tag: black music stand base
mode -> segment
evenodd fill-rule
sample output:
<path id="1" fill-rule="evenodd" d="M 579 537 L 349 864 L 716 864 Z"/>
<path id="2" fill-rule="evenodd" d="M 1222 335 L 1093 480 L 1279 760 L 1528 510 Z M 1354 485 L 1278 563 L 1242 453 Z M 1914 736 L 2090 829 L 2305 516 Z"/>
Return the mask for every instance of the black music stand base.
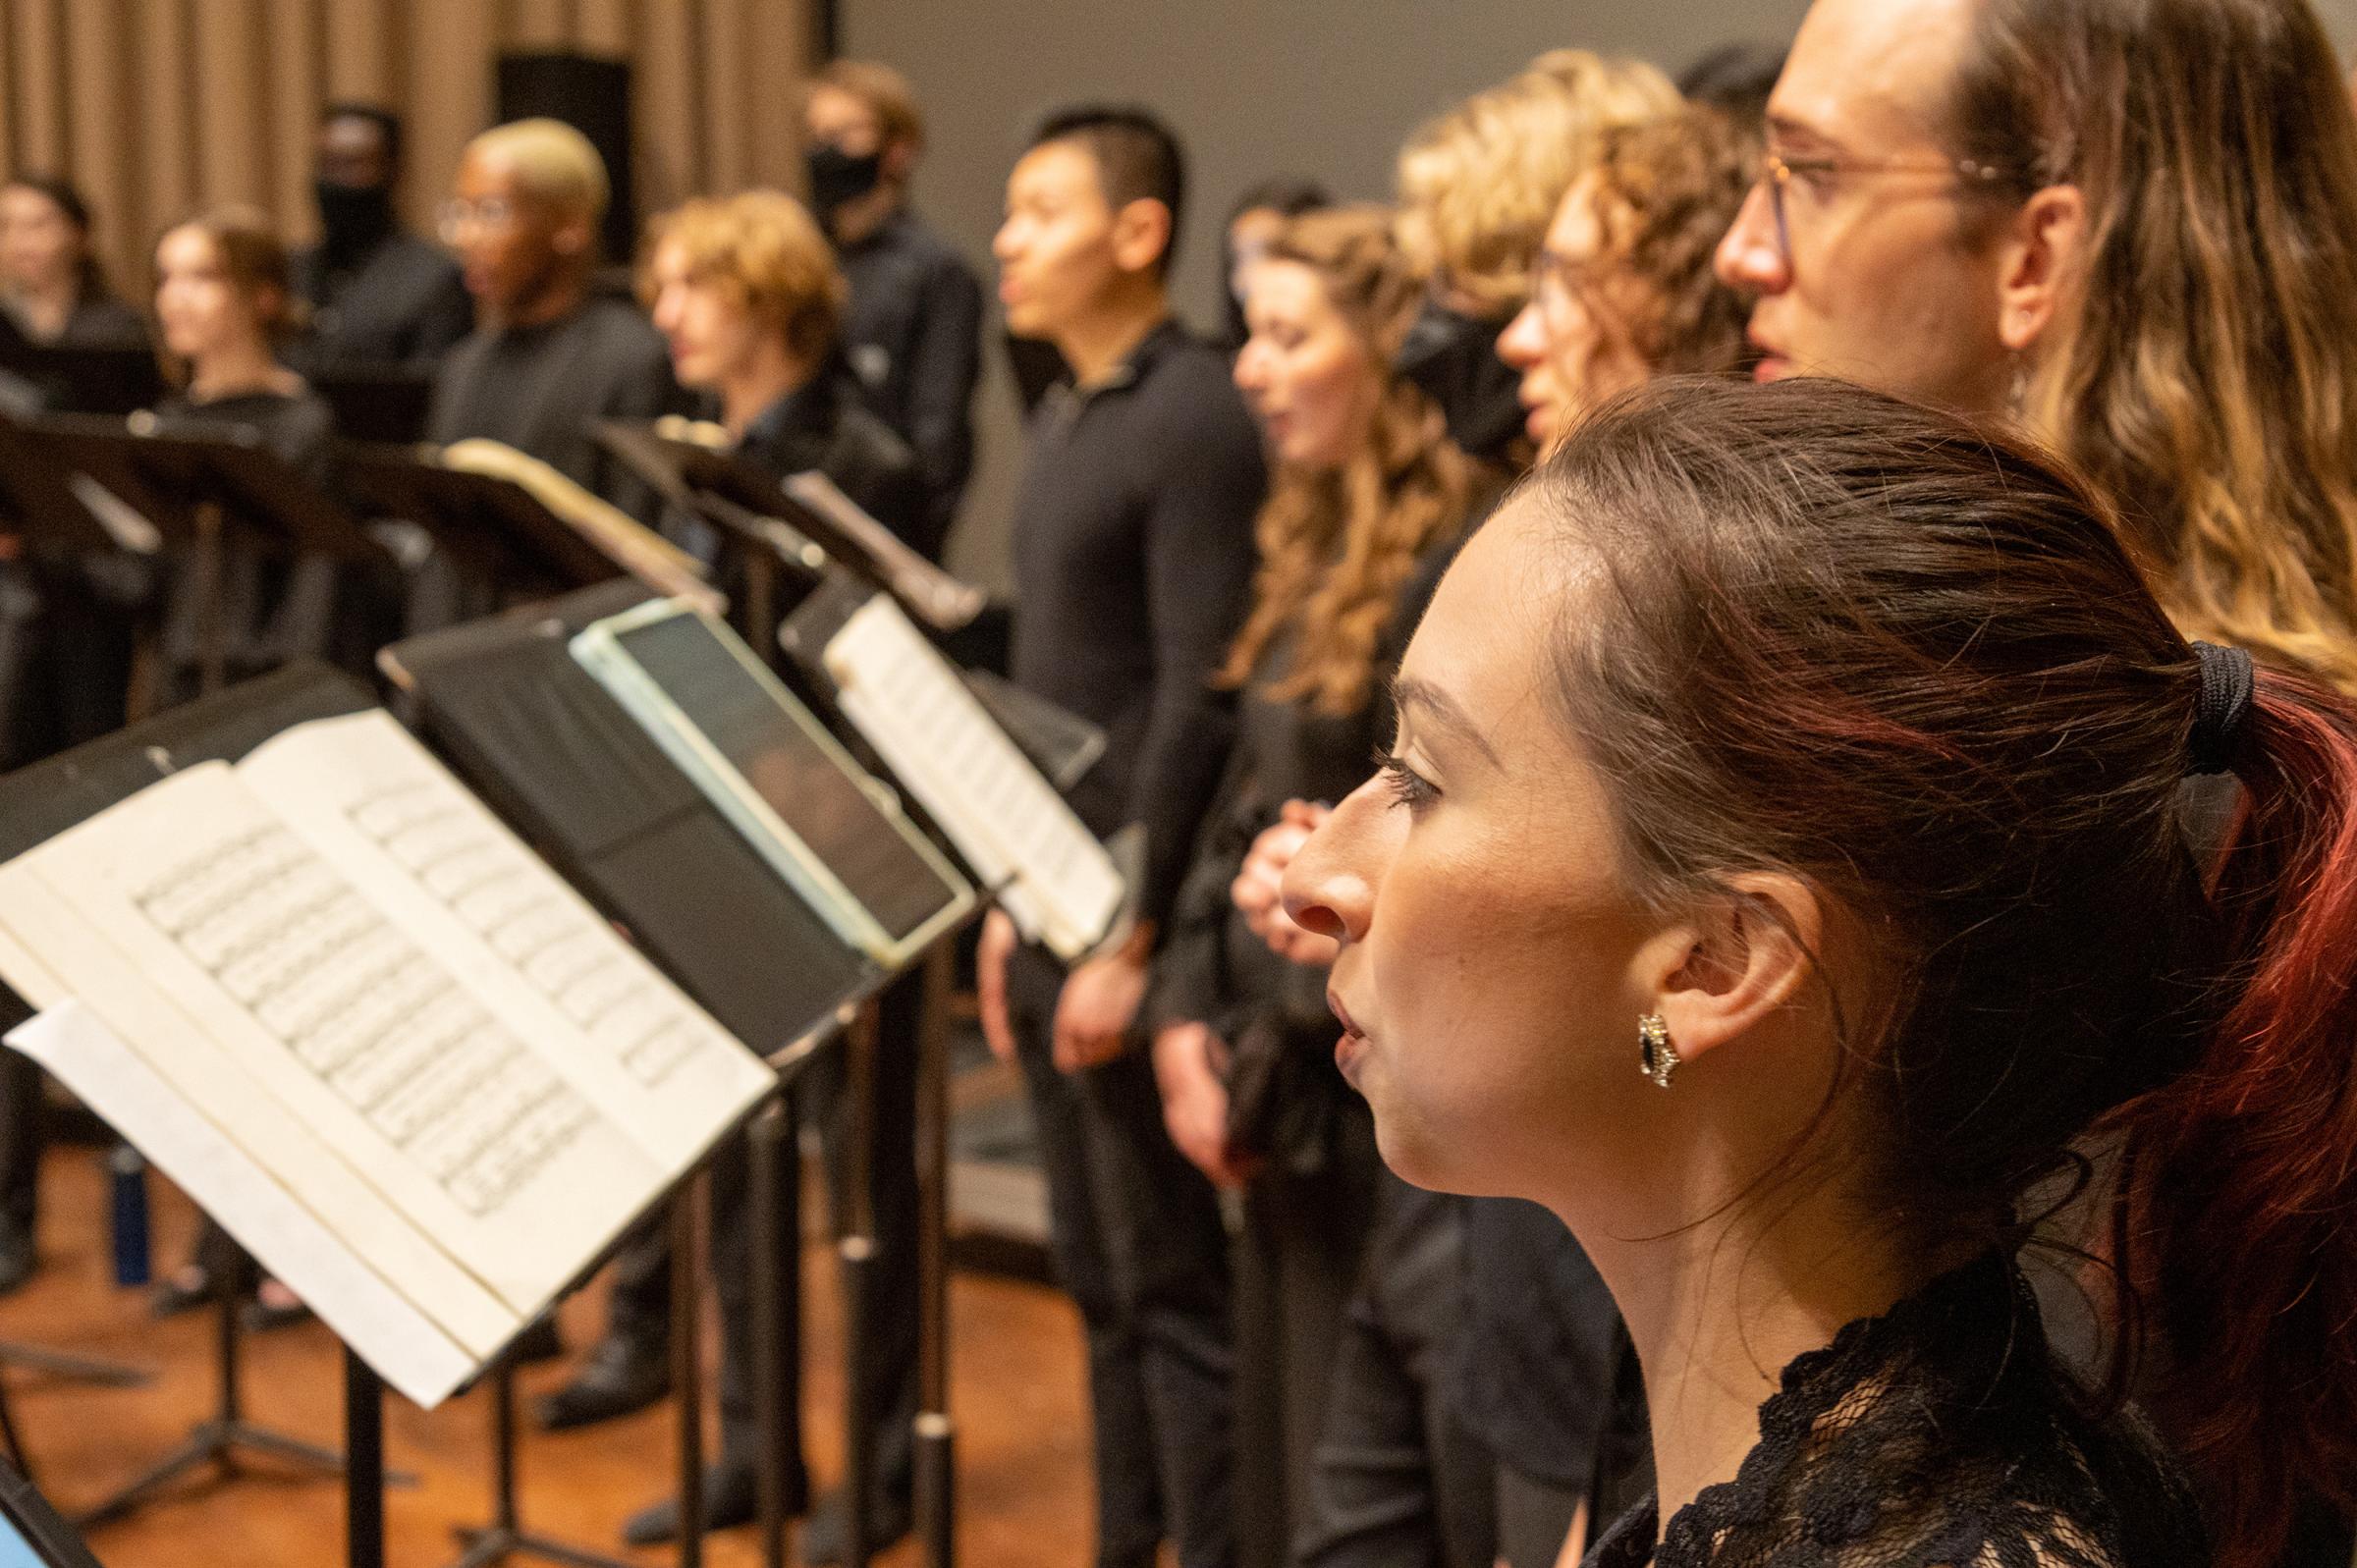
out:
<path id="1" fill-rule="evenodd" d="M 311 1468 L 323 1475 L 342 1475 L 344 1458 L 336 1452 L 241 1420 L 209 1420 L 196 1426 L 183 1444 L 135 1482 L 76 1519 L 77 1528 L 91 1529 L 133 1512 L 158 1491 L 187 1473 L 206 1464 L 217 1464 L 225 1474 L 237 1474 L 240 1448 Z"/>
<path id="2" fill-rule="evenodd" d="M 108 1387 L 137 1388 L 151 1384 L 154 1375 L 141 1368 L 11 1341 L 0 1341 L 0 1373 L 17 1367 L 48 1377 Z M 0 1443 L 19 1474 L 32 1480 L 29 1460 L 18 1429 L 10 1393 L 5 1384 L 0 1384 Z"/>
<path id="3" fill-rule="evenodd" d="M 18 1368 L 49 1376 L 110 1387 L 135 1388 L 151 1384 L 155 1374 L 143 1368 L 13 1341 L 0 1341 L 0 1370 Z"/>
<path id="4" fill-rule="evenodd" d="M 517 1498 L 517 1433 L 513 1360 L 503 1356 L 488 1379 L 493 1411 L 494 1465 L 493 1522 L 487 1526 L 459 1528 L 456 1534 L 466 1549 L 451 1568 L 485 1568 L 521 1555 L 576 1568 L 634 1568 L 631 1563 L 529 1532 L 521 1526 Z"/>
<path id="5" fill-rule="evenodd" d="M 158 1491 L 191 1471 L 212 1463 L 230 1477 L 238 1473 L 242 1449 L 307 1468 L 323 1475 L 340 1476 L 345 1472 L 345 1457 L 333 1450 L 245 1420 L 239 1384 L 240 1335 L 238 1317 L 253 1264 L 241 1253 L 222 1289 L 218 1310 L 216 1415 L 194 1427 L 184 1442 L 136 1481 L 73 1520 L 77 1527 L 87 1530 L 121 1517 L 142 1505 Z M 415 1476 L 393 1474 L 386 1477 L 388 1485 L 415 1485 Z"/>

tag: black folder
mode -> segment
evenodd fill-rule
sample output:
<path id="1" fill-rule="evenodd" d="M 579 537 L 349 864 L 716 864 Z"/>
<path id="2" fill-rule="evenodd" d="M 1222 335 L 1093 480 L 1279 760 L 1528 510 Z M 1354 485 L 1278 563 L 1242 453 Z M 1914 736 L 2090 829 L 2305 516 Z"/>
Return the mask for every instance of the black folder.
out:
<path id="1" fill-rule="evenodd" d="M 586 625 L 654 597 L 635 583 L 619 582 L 397 644 L 381 655 L 388 672 L 415 697 L 421 730 L 483 797 L 731 1032 L 763 1054 L 778 1052 L 881 987 L 888 975 L 846 945 L 674 765 L 642 729 L 572 657 L 568 640 Z"/>

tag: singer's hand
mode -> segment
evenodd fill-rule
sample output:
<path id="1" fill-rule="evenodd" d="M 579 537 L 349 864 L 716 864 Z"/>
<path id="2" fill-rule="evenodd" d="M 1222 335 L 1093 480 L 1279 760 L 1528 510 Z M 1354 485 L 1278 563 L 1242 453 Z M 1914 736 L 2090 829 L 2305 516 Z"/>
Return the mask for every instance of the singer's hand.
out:
<path id="1" fill-rule="evenodd" d="M 1221 1073 L 1226 1050 L 1205 1024 L 1192 1022 L 1172 1025 L 1157 1033 L 1151 1051 L 1168 1132 L 1180 1153 L 1219 1188 L 1239 1188 L 1250 1178 L 1259 1162 L 1231 1154 L 1228 1137 L 1229 1095 Z"/>
<path id="2" fill-rule="evenodd" d="M 1150 966 L 1144 955 L 1125 948 L 1082 962 L 1069 973 L 1059 999 L 1054 1029 L 1054 1061 L 1060 1071 L 1070 1073 L 1111 1061 L 1124 1052 L 1146 992 Z"/>
<path id="3" fill-rule="evenodd" d="M 1003 909 L 992 908 L 986 915 L 977 945 L 976 967 L 977 1000 L 984 1036 L 994 1056 L 1003 1063 L 1013 1063 L 1016 1052 L 1008 1006 L 1007 970 L 1019 937 L 1013 920 Z"/>
<path id="4" fill-rule="evenodd" d="M 1293 799 L 1285 805 L 1279 822 L 1263 832 L 1253 843 L 1232 887 L 1232 898 L 1251 930 L 1279 955 L 1305 967 L 1332 964 L 1341 949 L 1335 940 L 1308 931 L 1293 922 L 1283 907 L 1282 885 L 1285 873 L 1308 837 L 1333 814 L 1331 806 Z"/>

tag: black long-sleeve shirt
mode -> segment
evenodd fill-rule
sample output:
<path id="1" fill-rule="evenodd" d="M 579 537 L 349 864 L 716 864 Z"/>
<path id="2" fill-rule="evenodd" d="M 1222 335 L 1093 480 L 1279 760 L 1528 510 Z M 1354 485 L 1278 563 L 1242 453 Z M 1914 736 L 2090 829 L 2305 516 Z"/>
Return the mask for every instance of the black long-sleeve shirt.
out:
<path id="1" fill-rule="evenodd" d="M 1072 805 L 1091 830 L 1105 836 L 1134 822 L 1146 831 L 1145 873 L 1137 912 L 1158 924 L 1168 916 L 1199 827 L 1219 782 L 1233 734 L 1233 701 L 1208 684 L 1243 616 L 1255 562 L 1254 519 L 1268 482 L 1258 431 L 1232 384 L 1226 357 L 1168 321 L 1154 330 L 1110 377 L 1084 391 L 1060 386 L 1031 420 L 1031 447 L 1014 513 L 1013 676 L 1018 684 L 1105 728 L 1107 752 L 1073 792 Z"/>
<path id="2" fill-rule="evenodd" d="M 617 299 L 595 297 L 559 320 L 522 327 L 478 330 L 452 351 L 436 377 L 426 438 L 437 446 L 476 437 L 497 441 L 542 460 L 650 525 L 660 514 L 657 497 L 597 446 L 592 427 L 598 419 L 645 420 L 685 407 L 673 376 L 665 341 L 633 306 Z"/>
<path id="3" fill-rule="evenodd" d="M 475 327 L 474 310 L 458 262 L 448 251 L 411 233 L 397 229 L 356 255 L 333 254 L 322 244 L 299 253 L 292 267 L 297 292 L 312 308 L 311 332 L 296 347 L 298 366 L 316 376 L 394 367 L 426 374 Z"/>
<path id="4" fill-rule="evenodd" d="M 850 296 L 841 335 L 846 355 L 859 379 L 869 408 L 914 449 L 929 495 L 927 537 L 910 543 L 936 559 L 972 465 L 973 446 L 970 406 L 979 372 L 982 292 L 974 273 L 957 251 L 904 208 L 890 215 L 874 232 L 843 249 L 839 259 Z"/>

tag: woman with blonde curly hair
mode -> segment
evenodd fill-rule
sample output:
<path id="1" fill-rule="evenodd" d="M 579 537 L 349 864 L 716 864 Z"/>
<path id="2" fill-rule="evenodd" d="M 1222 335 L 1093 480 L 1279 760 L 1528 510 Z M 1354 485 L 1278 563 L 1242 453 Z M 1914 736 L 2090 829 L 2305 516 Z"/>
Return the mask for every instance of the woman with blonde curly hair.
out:
<path id="1" fill-rule="evenodd" d="M 1289 219 L 1247 274 L 1247 338 L 1233 373 L 1266 433 L 1275 478 L 1258 522 L 1260 561 L 1252 609 L 1216 682 L 1241 693 L 1238 740 L 1216 807 L 1207 819 L 1157 973 L 1154 1059 L 1173 1141 L 1217 1183 L 1245 1189 L 1246 1238 L 1239 1255 L 1238 1511 L 1244 1562 L 1283 1561 L 1326 1403 L 1328 1373 L 1376 1212 L 1378 1172 L 1367 1112 L 1333 1068 L 1321 975 L 1279 960 L 1234 911 L 1228 892 L 1248 845 L 1290 796 L 1329 798 L 1353 786 L 1391 724 L 1386 680 L 1448 550 L 1497 490 L 1498 477 L 1449 441 L 1440 409 L 1394 363 L 1425 297 L 1383 209 L 1355 206 Z"/>
<path id="2" fill-rule="evenodd" d="M 1468 453 L 1507 457 L 1521 422 L 1512 376 L 1494 352 L 1498 332 L 1531 295 L 1531 262 L 1564 190 L 1595 159 L 1600 136 L 1613 128 L 1641 123 L 1677 109 L 1680 99 L 1669 79 L 1646 62 L 1606 58 L 1586 50 L 1559 49 L 1540 55 L 1510 79 L 1471 97 L 1418 129 L 1398 158 L 1398 240 L 1410 267 L 1428 285 L 1429 300 L 1400 353 L 1400 369 L 1442 405 L 1452 436 Z"/>

